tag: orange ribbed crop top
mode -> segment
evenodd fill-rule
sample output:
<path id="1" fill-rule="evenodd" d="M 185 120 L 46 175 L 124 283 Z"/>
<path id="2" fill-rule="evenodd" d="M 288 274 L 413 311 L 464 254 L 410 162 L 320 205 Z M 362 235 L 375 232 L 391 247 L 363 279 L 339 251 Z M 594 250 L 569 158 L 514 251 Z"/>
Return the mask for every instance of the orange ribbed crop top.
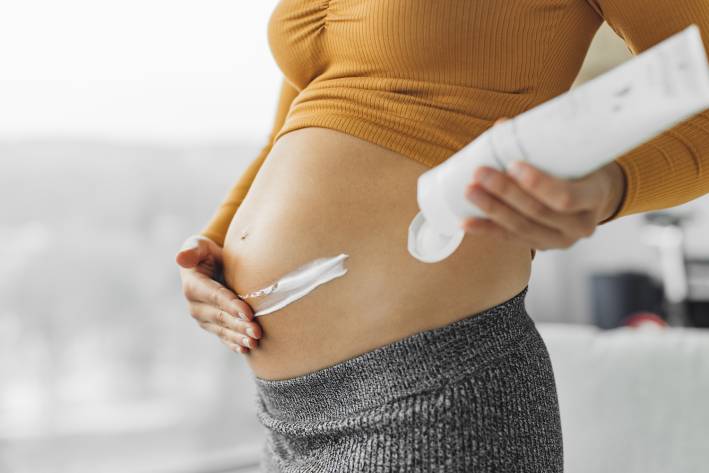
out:
<path id="1" fill-rule="evenodd" d="M 570 89 L 578 73 L 594 36 L 604 19 L 623 40 L 633 54 L 639 53 L 695 22 L 709 51 L 709 0 L 281 0 L 272 12 L 268 25 L 269 46 L 284 77 L 275 120 L 267 144 L 242 175 L 201 233 L 222 245 L 229 224 L 275 140 L 289 131 L 310 126 L 335 129 L 378 144 L 431 167 L 441 163 L 488 128 L 501 116 L 512 117 Z M 618 211 L 604 223 L 625 215 L 674 206 L 709 193 L 709 111 L 704 111 L 616 159 L 625 175 L 627 187 Z M 567 159 L 574 159 L 572 149 Z"/>

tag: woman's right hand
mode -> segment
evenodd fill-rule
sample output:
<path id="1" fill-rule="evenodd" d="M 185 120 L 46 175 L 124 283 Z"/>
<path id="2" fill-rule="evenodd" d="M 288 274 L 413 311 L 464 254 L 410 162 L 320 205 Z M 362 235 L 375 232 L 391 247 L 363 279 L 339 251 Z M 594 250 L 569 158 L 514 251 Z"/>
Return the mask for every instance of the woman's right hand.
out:
<path id="1" fill-rule="evenodd" d="M 255 320 L 250 306 L 217 280 L 222 271 L 222 248 L 217 243 L 202 235 L 193 235 L 186 239 L 176 256 L 176 261 L 179 266 L 182 283 L 182 290 L 188 302 L 190 313 L 202 328 L 216 335 L 233 351 L 247 353 L 258 345 L 258 340 L 262 335 L 260 324 Z"/>

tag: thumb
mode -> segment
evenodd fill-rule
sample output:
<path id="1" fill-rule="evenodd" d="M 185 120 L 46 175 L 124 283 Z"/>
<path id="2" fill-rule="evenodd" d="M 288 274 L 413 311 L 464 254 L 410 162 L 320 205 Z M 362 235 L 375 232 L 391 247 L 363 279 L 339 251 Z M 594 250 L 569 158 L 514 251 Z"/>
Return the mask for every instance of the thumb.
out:
<path id="1" fill-rule="evenodd" d="M 194 267 L 211 255 L 219 261 L 221 260 L 222 248 L 214 241 L 202 235 L 195 235 L 186 239 L 182 246 L 176 255 L 176 260 L 177 264 L 188 269 Z"/>
<path id="2" fill-rule="evenodd" d="M 508 120 L 510 118 L 506 117 L 500 117 L 495 121 L 493 125 L 496 125 L 503 122 Z"/>

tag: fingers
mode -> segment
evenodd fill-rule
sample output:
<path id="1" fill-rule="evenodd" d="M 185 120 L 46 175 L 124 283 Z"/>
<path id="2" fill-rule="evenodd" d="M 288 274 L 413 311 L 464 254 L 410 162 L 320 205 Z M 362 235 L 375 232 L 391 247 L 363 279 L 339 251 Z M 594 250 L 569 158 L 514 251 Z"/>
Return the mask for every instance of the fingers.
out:
<path id="1" fill-rule="evenodd" d="M 180 266 L 192 270 L 188 271 L 181 270 L 183 291 L 190 304 L 191 315 L 196 319 L 202 328 L 215 334 L 232 350 L 241 353 L 247 353 L 258 346 L 258 340 L 263 336 L 261 326 L 255 321 L 251 307 L 225 286 L 211 277 L 222 259 L 222 248 L 210 239 L 201 235 L 193 235 L 185 241 L 176 256 L 176 261 Z M 209 267 L 205 274 L 204 267 Z"/>
<path id="2" fill-rule="evenodd" d="M 210 239 L 202 235 L 193 235 L 186 239 L 182 246 L 176 255 L 176 262 L 181 266 L 187 268 L 192 268 L 211 255 L 220 262 L 222 258 L 222 248 Z"/>
<path id="3" fill-rule="evenodd" d="M 520 186 L 524 190 L 550 208 L 560 212 L 573 212 L 591 209 L 597 206 L 599 201 L 598 189 L 591 180 L 582 178 L 575 180 L 557 178 L 536 168 L 528 163 L 521 161 L 516 161 L 507 168 L 507 173 L 511 175 Z"/>
<path id="4" fill-rule="evenodd" d="M 206 302 L 245 320 L 253 320 L 253 314 L 249 305 L 237 297 L 237 295 L 212 277 L 213 271 L 209 270 L 206 275 L 200 271 L 183 271 L 183 291 L 188 300 L 198 302 Z M 212 266 L 216 265 L 215 261 L 221 261 L 222 255 L 222 248 L 211 240 L 201 235 L 191 236 L 186 240 L 176 258 L 179 263 L 190 267 L 198 265 L 204 260 L 209 259 Z"/>
<path id="5" fill-rule="evenodd" d="M 242 300 L 233 292 L 218 282 L 203 274 L 196 272 L 184 276 L 183 283 L 183 291 L 188 300 L 195 302 L 201 302 L 213 306 L 245 321 L 253 320 L 253 312 L 248 304 Z"/>
<path id="6" fill-rule="evenodd" d="M 207 322 L 198 322 L 199 326 L 207 331 L 213 333 L 225 343 L 228 344 L 241 346 L 250 349 L 256 348 L 258 344 L 257 340 L 237 332 L 226 329 L 223 326 Z"/>
<path id="7" fill-rule="evenodd" d="M 202 303 L 197 303 L 192 306 L 193 311 L 198 315 L 194 316 L 199 320 L 221 326 L 229 330 L 237 332 L 242 335 L 257 339 L 262 338 L 262 330 L 260 324 L 256 321 L 246 321 L 239 319 L 220 309 L 211 305 Z"/>
<path id="8" fill-rule="evenodd" d="M 461 222 L 461 227 L 469 233 L 484 232 L 500 238 L 522 240 L 537 249 L 567 248 L 580 238 L 592 235 L 596 228 L 599 203 L 606 202 L 603 187 L 598 185 L 599 181 L 590 174 L 578 179 L 557 178 L 523 161 L 517 161 L 502 172 L 487 166 L 478 167 L 466 192 L 467 197 L 490 218 L 470 218 Z M 508 121 L 507 116 L 495 120 L 494 125 Z"/>
<path id="9" fill-rule="evenodd" d="M 475 184 L 468 196 L 473 202 L 479 208 L 498 225 L 502 227 L 519 239 L 529 243 L 533 248 L 544 249 L 551 247 L 567 246 L 573 243 L 566 235 L 554 228 L 547 227 L 528 218 L 505 203 L 482 189 L 479 184 Z M 464 222 L 464 230 L 473 232 L 485 228 L 490 229 L 489 224 L 479 223 L 485 219 L 469 219 Z"/>
<path id="10" fill-rule="evenodd" d="M 250 348 L 244 342 L 242 336 L 231 334 L 233 333 L 226 333 L 223 328 L 214 324 L 202 322 L 198 324 L 205 330 L 214 334 L 233 351 L 241 353 L 246 353 L 250 352 Z"/>
<path id="11" fill-rule="evenodd" d="M 563 213 L 549 207 L 520 187 L 519 183 L 508 175 L 486 166 L 481 166 L 474 174 L 474 184 L 468 187 L 469 191 L 474 190 L 477 182 L 490 194 L 530 219 L 547 227 L 576 238 L 589 236 L 596 228 L 594 213 L 589 210 L 572 213 Z M 480 200 L 481 209 L 488 211 L 481 206 L 497 206 L 497 201 L 488 202 L 484 192 L 480 193 L 474 192 L 470 199 L 477 205 L 476 200 Z"/>
<path id="12" fill-rule="evenodd" d="M 231 350 L 238 353 L 245 354 L 250 352 L 250 349 L 247 348 L 230 342 L 224 342 L 229 348 Z"/>
<path id="13" fill-rule="evenodd" d="M 512 241 L 521 241 L 515 235 L 503 227 L 491 220 L 486 218 L 471 218 L 465 220 L 462 228 L 467 232 L 474 233 L 483 232 L 499 240 Z"/>
<path id="14" fill-rule="evenodd" d="M 259 323 L 254 321 L 248 322 L 235 318 L 226 312 L 220 309 L 204 303 L 195 303 L 190 305 L 191 314 L 199 324 L 203 328 L 213 333 L 225 342 L 237 344 L 249 348 L 256 348 L 258 341 L 263 335 L 262 330 Z"/>

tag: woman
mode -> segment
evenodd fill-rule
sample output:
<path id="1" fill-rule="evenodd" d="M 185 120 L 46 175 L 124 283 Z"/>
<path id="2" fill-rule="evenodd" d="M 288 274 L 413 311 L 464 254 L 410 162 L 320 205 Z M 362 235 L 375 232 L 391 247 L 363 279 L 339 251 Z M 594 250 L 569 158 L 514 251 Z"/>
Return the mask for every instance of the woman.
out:
<path id="1" fill-rule="evenodd" d="M 276 6 L 268 24 L 269 44 L 284 77 L 275 122 L 268 142 L 200 235 L 189 238 L 177 256 L 190 312 L 204 328 L 247 357 L 258 389 L 258 415 L 268 432 L 263 461 L 264 471 L 545 471 L 563 471 L 562 440 L 554 378 L 546 349 L 523 305 L 535 249 L 567 248 L 580 238 L 591 236 L 597 225 L 634 213 L 678 205 L 708 192 L 706 174 L 709 164 L 709 115 L 705 111 L 600 169 L 577 180 L 559 180 L 530 166 L 521 166 L 517 175 L 480 167 L 471 180 L 469 197 L 489 218 L 470 220 L 464 241 L 452 256 L 436 264 L 421 263 L 407 253 L 407 227 L 415 213 L 417 176 L 437 165 L 502 118 L 514 116 L 571 88 L 594 34 L 605 18 L 636 54 L 695 22 L 707 38 L 709 7 L 705 0 L 622 0 L 429 1 L 283 0 Z M 348 272 L 277 311 L 254 319 L 251 307 L 239 296 L 258 289 L 311 260 L 347 252 Z"/>

